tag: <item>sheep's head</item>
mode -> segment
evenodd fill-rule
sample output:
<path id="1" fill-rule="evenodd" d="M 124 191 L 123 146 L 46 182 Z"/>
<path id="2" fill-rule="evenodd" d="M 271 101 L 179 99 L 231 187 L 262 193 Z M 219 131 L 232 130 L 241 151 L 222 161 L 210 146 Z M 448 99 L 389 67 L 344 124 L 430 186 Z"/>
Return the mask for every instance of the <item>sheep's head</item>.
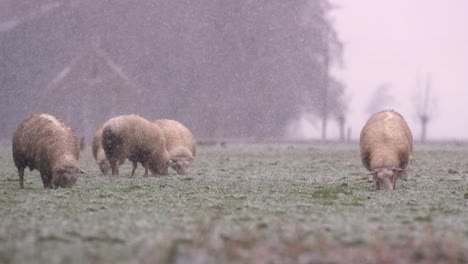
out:
<path id="1" fill-rule="evenodd" d="M 52 176 L 52 181 L 55 187 L 70 188 L 74 185 L 77 180 L 79 176 L 78 174 L 79 172 L 78 168 L 74 167 L 60 167 L 56 169 L 55 169 Z"/>
<path id="2" fill-rule="evenodd" d="M 396 189 L 396 182 L 399 176 L 399 173 L 404 170 L 398 168 L 379 168 L 372 170 L 371 174 L 372 174 L 374 182 L 376 183 L 376 186 L 377 190 L 384 189 L 392 190 Z"/>
<path id="3" fill-rule="evenodd" d="M 109 172 L 111 168 L 110 165 L 109 161 L 107 159 L 104 159 L 97 161 L 97 163 L 101 172 L 105 175 Z"/>
<path id="4" fill-rule="evenodd" d="M 150 170 L 152 174 L 163 175 L 167 175 L 168 173 L 168 165 L 169 161 L 163 162 L 165 161 L 161 161 L 153 160 L 148 163 L 149 170 Z"/>
<path id="5" fill-rule="evenodd" d="M 177 174 L 181 175 L 185 175 L 189 166 L 190 166 L 193 160 L 193 157 L 188 157 L 185 156 L 181 157 L 173 157 L 173 158 L 169 160 L 169 166 L 176 171 Z"/>

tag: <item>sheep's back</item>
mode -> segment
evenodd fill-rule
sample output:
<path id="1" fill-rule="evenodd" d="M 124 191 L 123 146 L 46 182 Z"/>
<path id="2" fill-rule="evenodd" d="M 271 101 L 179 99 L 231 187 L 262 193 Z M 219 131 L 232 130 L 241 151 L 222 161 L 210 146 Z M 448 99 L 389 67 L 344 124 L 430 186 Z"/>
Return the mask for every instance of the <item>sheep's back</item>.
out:
<path id="1" fill-rule="evenodd" d="M 80 151 L 79 146 L 79 141 L 71 128 L 65 125 L 63 121 L 47 114 L 41 114 L 37 115 L 33 115 L 24 120 L 18 127 L 14 134 L 13 141 L 13 153 L 15 164 L 24 166 L 28 164 L 31 168 L 44 169 L 51 169 L 55 163 L 59 163 L 64 156 L 73 156 L 74 159 L 78 160 Z M 19 164 L 21 163 L 28 163 L 26 164 Z"/>
<path id="2" fill-rule="evenodd" d="M 190 130 L 179 122 L 174 120 L 164 119 L 160 119 L 153 122 L 160 127 L 164 134 L 166 139 L 166 147 L 169 153 L 175 151 L 181 147 L 186 148 L 190 151 L 192 156 L 194 157 L 196 152 L 196 142 Z"/>
<path id="3" fill-rule="evenodd" d="M 111 139 L 117 141 L 121 141 L 120 148 L 117 152 L 118 158 L 126 158 L 135 153 L 143 151 L 147 151 L 151 152 L 156 151 L 161 151 L 165 150 L 165 138 L 163 132 L 156 125 L 145 119 L 136 115 L 127 115 L 123 116 L 119 116 L 111 119 L 107 122 L 104 125 L 102 136 L 102 142 L 106 152 L 107 153 L 116 151 L 104 141 Z"/>
<path id="4" fill-rule="evenodd" d="M 388 160 L 394 160 L 390 163 L 400 163 L 401 166 L 406 167 L 410 156 L 412 153 L 412 134 L 405 120 L 399 113 L 392 111 L 382 111 L 371 116 L 363 128 L 360 137 L 360 143 L 362 162 L 369 171 L 375 163 L 381 163 L 375 159 Z"/>

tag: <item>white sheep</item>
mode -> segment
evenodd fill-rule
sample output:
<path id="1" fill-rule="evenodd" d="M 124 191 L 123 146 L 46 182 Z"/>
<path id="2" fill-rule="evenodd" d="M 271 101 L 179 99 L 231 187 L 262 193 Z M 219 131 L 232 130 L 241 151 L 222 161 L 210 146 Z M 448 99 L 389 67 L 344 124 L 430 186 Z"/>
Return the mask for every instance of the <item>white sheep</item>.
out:
<path id="1" fill-rule="evenodd" d="M 127 158 L 133 163 L 133 169 L 131 175 L 132 177 L 139 161 L 145 169 L 145 176 L 148 176 L 148 168 L 154 174 L 166 175 L 168 171 L 169 155 L 165 147 L 166 143 L 164 134 L 158 126 L 151 122 L 137 115 L 123 115 L 108 120 L 103 126 L 101 143 L 112 170 L 112 175 L 118 175 L 118 169 L 121 161 Z"/>
<path id="2" fill-rule="evenodd" d="M 153 122 L 158 125 L 164 133 L 166 140 L 166 148 L 169 153 L 170 161 L 169 165 L 180 175 L 185 175 L 189 167 L 192 163 L 195 157 L 196 151 L 196 142 L 190 130 L 179 122 L 174 120 L 164 119 L 160 119 Z"/>
<path id="3" fill-rule="evenodd" d="M 396 188 L 396 182 L 398 178 L 405 180 L 407 179 L 407 174 L 413 153 L 413 139 L 411 131 L 403 117 L 398 113 L 392 110 L 386 110 L 372 115 L 362 129 L 360 137 L 360 147 L 362 163 L 371 174 L 376 185 L 376 189 L 388 189 L 392 190 Z"/>
<path id="4" fill-rule="evenodd" d="M 20 123 L 13 136 L 12 145 L 14 163 L 18 169 L 20 189 L 24 188 L 24 170 L 27 166 L 31 170 L 37 169 L 40 173 L 44 188 L 72 187 L 78 179 L 80 170 L 78 164 L 80 149 L 79 141 L 72 129 L 63 123 L 65 122 L 47 114 L 37 114 L 29 117 Z"/>

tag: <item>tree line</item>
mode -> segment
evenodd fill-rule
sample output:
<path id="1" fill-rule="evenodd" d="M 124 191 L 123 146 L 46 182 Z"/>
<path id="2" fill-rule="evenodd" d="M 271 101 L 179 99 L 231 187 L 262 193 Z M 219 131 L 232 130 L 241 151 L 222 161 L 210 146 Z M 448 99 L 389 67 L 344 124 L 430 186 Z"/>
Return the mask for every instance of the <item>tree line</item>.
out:
<path id="1" fill-rule="evenodd" d="M 2 114 L 0 136 L 9 137 L 20 121 L 29 113 L 47 112 L 66 120 L 80 134 L 89 138 L 99 124 L 117 114 L 136 113 L 151 119 L 164 117 L 178 120 L 188 126 L 198 138 L 280 138 L 284 136 L 286 125 L 304 112 L 325 120 L 336 118 L 341 124 L 346 116 L 346 103 L 343 85 L 329 74 L 329 68 L 340 61 L 341 45 L 329 16 L 333 6 L 326 0 L 303 0 L 297 1 L 267 0 L 212 0 L 186 1 L 180 0 L 142 1 L 109 0 L 87 1 L 64 1 L 48 11 L 38 15 L 0 33 L 0 56 L 1 106 Z M 32 6 L 38 10 L 51 1 L 12 1 L 9 6 L 22 17 L 28 17 L 29 10 L 17 5 Z"/>

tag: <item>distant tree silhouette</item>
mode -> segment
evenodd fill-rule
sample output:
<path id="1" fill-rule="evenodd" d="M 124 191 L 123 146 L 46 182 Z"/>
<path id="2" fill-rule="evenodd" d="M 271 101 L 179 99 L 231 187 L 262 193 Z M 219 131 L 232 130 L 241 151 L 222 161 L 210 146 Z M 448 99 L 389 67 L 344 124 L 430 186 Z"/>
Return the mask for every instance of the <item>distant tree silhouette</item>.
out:
<path id="1" fill-rule="evenodd" d="M 416 107 L 416 111 L 417 117 L 421 125 L 421 129 L 420 142 L 425 144 L 427 140 L 427 131 L 428 123 L 432 120 L 435 109 L 435 99 L 431 97 L 432 83 L 430 74 L 427 74 L 425 83 L 422 88 L 419 80 L 417 85 L 418 89 L 422 94 L 416 94 L 417 102 L 415 105 Z"/>
<path id="2" fill-rule="evenodd" d="M 345 96 L 345 87 L 343 83 L 333 78 L 334 79 L 330 79 L 329 92 L 328 96 L 328 100 L 333 108 L 331 110 L 331 114 L 338 124 L 339 130 L 339 140 L 343 142 L 346 140 L 346 135 L 345 128 L 348 110 L 349 110 L 348 106 L 348 102 L 349 98 Z"/>

